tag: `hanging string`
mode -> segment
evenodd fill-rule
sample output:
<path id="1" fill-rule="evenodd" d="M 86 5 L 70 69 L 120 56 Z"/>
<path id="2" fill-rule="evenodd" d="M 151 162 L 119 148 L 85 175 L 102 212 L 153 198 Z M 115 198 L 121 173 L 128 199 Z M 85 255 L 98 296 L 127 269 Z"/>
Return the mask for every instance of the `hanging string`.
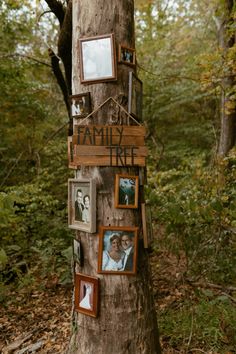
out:
<path id="1" fill-rule="evenodd" d="M 118 103 L 113 97 L 110 97 L 108 98 L 94 110 L 84 118 L 76 125 L 80 125 L 91 116 L 103 107 L 108 101 L 113 100 L 114 103 L 119 106 L 120 109 L 125 112 L 125 114 L 133 120 L 137 125 L 141 126 L 142 124 L 137 121 L 131 114 L 127 112 L 125 108 Z"/>

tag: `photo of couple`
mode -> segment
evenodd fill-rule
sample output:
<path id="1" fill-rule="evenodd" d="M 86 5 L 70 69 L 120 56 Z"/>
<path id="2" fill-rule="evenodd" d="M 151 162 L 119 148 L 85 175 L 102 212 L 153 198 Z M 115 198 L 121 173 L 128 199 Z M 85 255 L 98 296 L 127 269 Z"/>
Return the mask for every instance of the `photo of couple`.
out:
<path id="1" fill-rule="evenodd" d="M 92 233 L 96 232 L 96 184 L 94 180 L 90 179 L 68 179 L 68 224 L 70 228 L 87 232 Z"/>
<path id="2" fill-rule="evenodd" d="M 80 118 L 85 117 L 91 112 L 90 93 L 88 92 L 86 93 L 84 93 L 70 96 L 71 109 L 71 113 L 72 117 L 75 117 Z"/>
<path id="3" fill-rule="evenodd" d="M 76 190 L 75 201 L 75 221 L 78 221 L 88 223 L 90 222 L 90 197 L 88 194 L 84 194 L 81 188 L 80 188 Z"/>
<path id="4" fill-rule="evenodd" d="M 118 227 L 112 230 L 104 230 L 101 242 L 102 250 L 100 246 L 100 272 L 108 272 L 115 273 L 113 272 L 135 273 L 136 269 L 137 237 L 137 230 L 131 231 L 129 230 L 137 228 L 128 228 L 128 230 L 124 230 L 126 228 Z"/>

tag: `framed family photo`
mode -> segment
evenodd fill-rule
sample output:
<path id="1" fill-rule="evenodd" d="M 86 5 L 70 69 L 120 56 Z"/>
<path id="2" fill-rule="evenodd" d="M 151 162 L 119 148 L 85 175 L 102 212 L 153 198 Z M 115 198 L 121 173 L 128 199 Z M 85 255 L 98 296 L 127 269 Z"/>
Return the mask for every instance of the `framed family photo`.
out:
<path id="1" fill-rule="evenodd" d="M 86 92 L 88 93 L 83 93 L 75 95 L 71 95 L 70 97 L 71 109 L 71 116 L 77 118 L 82 118 L 86 117 L 90 112 L 91 114 L 91 107 L 90 92 Z"/>
<path id="2" fill-rule="evenodd" d="M 68 220 L 69 228 L 75 229 L 87 232 L 92 233 L 96 232 L 96 185 L 94 179 L 68 179 Z"/>
<path id="3" fill-rule="evenodd" d="M 138 229 L 137 227 L 130 227 L 108 226 L 103 226 L 100 228 L 99 239 L 98 266 L 98 273 L 123 275 L 121 274 L 132 275 L 136 274 L 137 265 Z"/>
<path id="4" fill-rule="evenodd" d="M 135 66 L 135 49 L 131 48 L 121 45 L 119 45 L 119 50 L 118 61 L 127 65 L 134 66 Z"/>
<path id="5" fill-rule="evenodd" d="M 79 41 L 80 65 L 80 77 L 82 83 L 101 82 L 115 80 L 117 80 L 117 75 L 116 60 L 114 38 L 114 34 L 109 34 L 105 35 L 85 38 L 81 38 Z"/>
<path id="6" fill-rule="evenodd" d="M 120 174 L 116 174 L 115 179 L 115 208 L 138 208 L 138 204 L 139 184 L 139 177 L 137 176 L 126 175 Z"/>
<path id="7" fill-rule="evenodd" d="M 94 317 L 97 317 L 98 311 L 98 300 L 99 282 L 98 278 L 93 277 L 79 273 L 75 273 L 75 311 Z"/>
<path id="8" fill-rule="evenodd" d="M 130 114 L 139 120 L 142 120 L 142 105 L 143 87 L 142 82 L 133 72 L 129 72 L 129 84 L 128 103 L 128 113 Z"/>

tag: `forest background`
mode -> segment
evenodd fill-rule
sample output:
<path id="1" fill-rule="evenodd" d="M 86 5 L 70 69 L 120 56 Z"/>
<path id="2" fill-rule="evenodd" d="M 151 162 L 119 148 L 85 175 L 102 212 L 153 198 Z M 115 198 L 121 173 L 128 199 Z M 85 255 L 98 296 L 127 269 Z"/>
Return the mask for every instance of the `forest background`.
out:
<path id="1" fill-rule="evenodd" d="M 225 52 L 219 45 L 217 21 L 222 12 L 223 0 L 207 1 L 188 0 L 167 1 L 153 0 L 147 1 L 135 0 L 137 66 L 138 74 L 144 85 L 143 119 L 148 131 L 147 142 L 149 149 L 147 172 L 146 202 L 151 207 L 154 238 L 150 252 L 159 326 L 163 351 L 167 353 L 234 353 L 236 345 L 236 286 L 236 196 L 235 191 L 236 151 L 235 146 L 222 156 L 219 151 L 222 81 L 229 73 L 235 75 L 236 49 L 235 44 Z M 56 289 L 71 286 L 71 264 L 73 232 L 67 227 L 67 181 L 74 173 L 68 169 L 67 148 L 68 115 L 60 89 L 53 74 L 48 53 L 49 49 L 57 53 L 58 23 L 48 9 L 44 1 L 27 1 L 3 0 L 0 4 L 0 36 L 1 40 L 0 57 L 0 167 L 0 226 L 1 230 L 0 259 L 0 301 L 7 312 L 8 306 L 18 306 L 17 294 L 26 302 L 35 291 L 47 292 L 50 287 Z M 225 109 L 235 113 L 236 81 L 227 92 L 231 99 Z M 229 21 L 227 29 L 229 35 L 235 32 L 235 21 Z M 235 4 L 230 17 L 235 19 Z M 12 332 L 7 338 L 9 342 L 15 336 Z"/>

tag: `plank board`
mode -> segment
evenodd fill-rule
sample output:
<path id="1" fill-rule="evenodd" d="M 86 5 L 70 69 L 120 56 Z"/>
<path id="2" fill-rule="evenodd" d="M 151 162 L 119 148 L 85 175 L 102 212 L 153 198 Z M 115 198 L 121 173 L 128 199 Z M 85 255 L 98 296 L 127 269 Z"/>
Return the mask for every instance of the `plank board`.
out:
<path id="1" fill-rule="evenodd" d="M 121 149 L 123 150 L 123 154 L 130 154 L 132 153 L 131 149 L 133 149 L 135 155 L 138 156 L 146 156 L 148 155 L 148 151 L 147 147 L 126 146 L 118 147 L 120 146 L 92 146 L 74 145 L 74 154 L 80 156 L 106 156 L 110 156 L 110 154 L 114 155 L 121 153 L 122 153 Z"/>
<path id="2" fill-rule="evenodd" d="M 145 145 L 145 135 L 146 131 L 145 127 L 141 126 L 114 126 L 92 125 L 86 126 L 76 125 L 74 131 L 73 140 L 73 144 L 82 145 L 110 146 L 121 145 L 137 145 L 141 146 Z"/>
<path id="3" fill-rule="evenodd" d="M 145 157 L 143 156 L 135 156 L 132 161 L 132 157 L 121 158 L 114 155 L 115 156 L 109 157 L 111 156 L 74 156 L 73 162 L 70 162 L 69 167 L 72 168 L 83 165 L 86 166 L 120 166 L 145 166 Z"/>
<path id="4" fill-rule="evenodd" d="M 146 128 L 143 126 L 130 126 L 114 125 L 110 126 L 106 125 L 75 125 L 74 128 L 74 133 L 77 134 L 80 129 L 81 133 L 86 131 L 84 130 L 88 128 L 91 132 L 95 131 L 95 134 L 101 133 L 101 130 L 103 130 L 105 135 L 106 134 L 110 134 L 112 131 L 112 135 L 120 135 L 120 131 L 122 130 L 122 134 L 123 136 L 127 135 L 140 136 L 145 136 L 146 132 Z"/>
<path id="5" fill-rule="evenodd" d="M 84 126 L 80 125 L 76 125 L 74 128 L 75 133 L 68 142 L 68 155 L 70 163 L 69 167 L 74 168 L 74 166 L 86 165 L 89 166 L 145 166 L 145 159 L 148 154 L 148 150 L 145 146 L 145 135 L 146 131 L 144 126 L 117 126 L 95 125 Z"/>
<path id="6" fill-rule="evenodd" d="M 132 145 L 139 146 L 145 146 L 145 137 L 143 136 L 133 136 L 129 135 L 123 136 L 121 140 L 119 136 L 112 136 L 112 140 L 109 140 L 109 144 L 106 143 L 102 137 L 96 137 L 96 144 L 92 144 L 94 143 L 90 139 L 86 139 L 83 144 L 79 144 L 82 142 L 78 135 L 73 135 L 72 139 L 73 145 L 77 145 L 100 146 L 113 146 L 120 145 L 124 146 L 128 145 L 128 146 Z"/>

